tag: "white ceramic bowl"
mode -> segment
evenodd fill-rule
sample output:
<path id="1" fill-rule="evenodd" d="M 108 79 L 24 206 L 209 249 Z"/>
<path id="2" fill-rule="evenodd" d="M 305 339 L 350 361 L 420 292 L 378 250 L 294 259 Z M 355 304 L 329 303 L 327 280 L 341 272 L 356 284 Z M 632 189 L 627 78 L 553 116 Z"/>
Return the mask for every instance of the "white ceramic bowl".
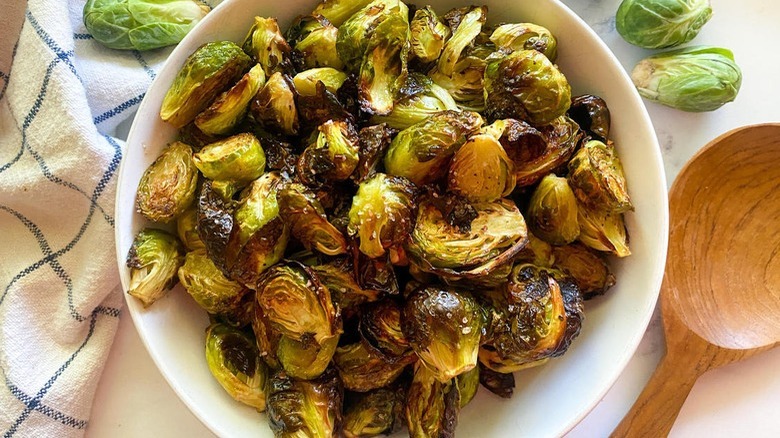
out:
<path id="1" fill-rule="evenodd" d="M 516 374 L 516 392 L 510 400 L 501 399 L 484 390 L 460 414 L 458 437 L 496 437 L 519 436 L 548 437 L 562 435 L 580 421 L 612 386 L 634 352 L 648 324 L 657 299 L 665 261 L 668 230 L 668 215 L 665 177 L 657 141 L 645 108 L 624 70 L 608 48 L 586 24 L 558 0 L 516 1 L 482 0 L 489 6 L 491 22 L 536 22 L 549 28 L 559 38 L 559 65 L 573 86 L 573 94 L 593 93 L 604 98 L 612 111 L 612 138 L 622 158 L 636 212 L 627 216 L 632 256 L 613 264 L 618 284 L 604 297 L 587 303 L 582 333 L 565 355 L 543 366 Z M 204 358 L 204 330 L 208 324 L 208 317 L 178 285 L 170 295 L 146 310 L 128 295 L 128 308 L 141 337 L 154 361 L 175 391 L 199 419 L 217 435 L 228 437 L 272 437 L 264 415 L 232 400 L 211 376 Z M 175 135 L 175 129 L 159 120 L 158 112 L 164 95 L 186 57 L 205 41 L 231 40 L 241 43 L 255 15 L 277 17 L 284 29 L 296 15 L 313 10 L 316 0 L 288 0 L 281 2 L 250 0 L 228 0 L 214 10 L 177 46 L 149 89 L 132 125 L 120 174 L 116 205 L 116 243 L 122 284 L 126 291 L 130 276 L 124 262 L 134 236 L 146 223 L 134 209 L 137 185 L 143 172 Z M 430 0 L 438 12 L 471 3 L 451 0 Z"/>

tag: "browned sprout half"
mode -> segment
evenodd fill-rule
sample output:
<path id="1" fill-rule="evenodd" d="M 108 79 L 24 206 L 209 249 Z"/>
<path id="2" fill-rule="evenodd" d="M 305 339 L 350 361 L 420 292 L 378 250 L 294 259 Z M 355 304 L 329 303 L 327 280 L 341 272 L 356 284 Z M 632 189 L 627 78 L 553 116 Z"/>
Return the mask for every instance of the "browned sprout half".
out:
<path id="1" fill-rule="evenodd" d="M 453 30 L 451 38 L 445 43 L 440 56 L 438 60 L 437 71 L 446 76 L 450 76 L 455 70 L 456 64 L 460 58 L 462 53 L 474 40 L 479 34 L 486 20 L 488 11 L 486 6 L 477 7 L 473 6 L 464 14 L 458 18 L 458 24 Z M 453 13 L 451 10 L 445 17 L 445 20 L 452 22 L 449 18 Z M 453 10 L 460 15 L 461 10 Z"/>
<path id="2" fill-rule="evenodd" d="M 609 136 L 611 121 L 610 113 L 606 103 L 602 98 L 592 95 L 583 95 L 572 98 L 571 106 L 568 112 L 568 116 L 577 122 L 582 130 L 589 133 L 602 141 L 606 141 Z"/>
<path id="3" fill-rule="evenodd" d="M 187 251 L 205 250 L 205 245 L 198 234 L 197 227 L 197 208 L 191 206 L 177 218 L 177 234 L 180 240 L 184 245 Z"/>
<path id="4" fill-rule="evenodd" d="M 193 202 L 195 195 L 198 178 L 198 173 L 192 158 L 192 149 L 186 144 L 179 142 L 174 142 L 164 149 L 160 156 L 148 167 L 141 178 L 138 187 L 136 205 L 140 213 L 149 220 L 157 222 L 170 222 L 186 210 Z"/>
<path id="5" fill-rule="evenodd" d="M 596 140 L 591 140 L 580 148 L 568 164 L 569 174 L 568 178 L 573 190 L 579 201 L 596 209 L 619 213 L 634 210 L 630 199 L 622 166 L 613 145 Z"/>
<path id="6" fill-rule="evenodd" d="M 259 124 L 267 129 L 280 132 L 285 135 L 297 135 L 299 127 L 299 119 L 296 100 L 297 96 L 292 79 L 286 74 L 278 72 L 270 76 L 265 85 L 257 94 L 250 107 L 250 113 Z"/>
<path id="7" fill-rule="evenodd" d="M 126 264 L 130 270 L 130 284 L 128 288 L 128 294 L 140 300 L 146 308 L 166 294 L 169 289 L 175 284 L 177 271 L 183 262 L 183 247 L 176 237 L 162 230 L 148 228 L 141 231 L 135 238 L 128 254 Z"/>
<path id="8" fill-rule="evenodd" d="M 417 358 L 412 354 L 396 357 L 388 357 L 368 347 L 362 341 L 337 348 L 333 359 L 334 363 L 339 372 L 345 388 L 357 392 L 364 392 L 390 385 L 402 373 L 406 366 L 414 362 Z"/>
<path id="9" fill-rule="evenodd" d="M 230 396 L 240 402 L 253 407 L 260 412 L 265 411 L 266 401 L 266 395 L 265 390 L 268 377 L 268 369 L 259 357 L 257 348 L 253 339 L 242 331 L 224 324 L 215 323 L 206 328 L 206 337 L 205 356 L 210 371 L 214 377 Z"/>
<path id="10" fill-rule="evenodd" d="M 243 75 L 251 60 L 235 43 L 227 41 L 218 41 L 204 44 L 188 57 L 165 96 L 160 111 L 160 118 L 177 128 L 181 128 L 193 121 L 198 114 L 202 111 L 223 91 Z"/>
<path id="11" fill-rule="evenodd" d="M 472 401 L 478 390 L 480 382 L 480 366 L 476 366 L 468 371 L 457 376 L 456 378 L 456 382 L 460 396 L 460 408 L 462 408 Z"/>
<path id="12" fill-rule="evenodd" d="M 460 409 L 460 396 L 455 379 L 451 379 L 443 383 L 438 381 L 435 376 L 421 361 L 415 365 L 413 381 L 408 391 L 405 410 L 405 414 L 410 437 L 415 438 L 422 438 L 435 437 L 450 438 L 454 437 L 455 430 Z"/>
<path id="13" fill-rule="evenodd" d="M 430 5 L 416 10 L 410 25 L 410 43 L 412 55 L 421 61 L 427 63 L 437 60 L 442 51 L 445 41 L 450 37 L 451 33 L 449 27 L 444 24 Z"/>
<path id="14" fill-rule="evenodd" d="M 409 342 L 404 335 L 401 326 L 402 308 L 396 301 L 389 299 L 383 300 L 363 307 L 360 319 L 359 330 L 362 340 L 386 356 L 395 357 L 406 355 L 411 349 Z"/>
<path id="15" fill-rule="evenodd" d="M 621 257 L 625 257 L 631 254 L 628 244 L 628 237 L 623 214 L 599 210 L 594 209 L 584 204 L 579 204 L 578 213 L 578 221 L 580 225 L 580 232 L 579 241 L 587 246 L 596 250 L 611 253 Z"/>
<path id="16" fill-rule="evenodd" d="M 384 156 L 391 143 L 394 131 L 385 124 L 366 126 L 359 131 L 359 161 L 352 178 L 357 184 L 371 177 L 377 173 L 377 168 Z"/>
<path id="17" fill-rule="evenodd" d="M 198 235 L 205 246 L 208 255 L 223 272 L 227 272 L 227 266 L 225 253 L 234 223 L 233 214 L 233 205 L 212 188 L 212 181 L 207 180 L 202 184 L 197 204 L 197 223 L 196 227 Z"/>
<path id="18" fill-rule="evenodd" d="M 541 180 L 532 195 L 527 209 L 526 216 L 530 230 L 541 239 L 553 245 L 563 245 L 573 242 L 579 236 L 580 230 L 578 221 L 577 200 L 566 179 L 553 174 L 549 174 Z"/>
<path id="19" fill-rule="evenodd" d="M 393 295 L 399 294 L 399 287 L 394 267 L 391 262 L 389 252 L 385 256 L 381 256 L 376 258 L 369 258 L 359 251 L 357 247 L 353 245 L 352 249 L 353 255 L 353 261 L 358 282 L 363 288 L 377 290 L 384 294 Z"/>
<path id="20" fill-rule="evenodd" d="M 293 378 L 284 371 L 278 371 L 272 375 L 268 383 L 267 398 L 267 410 L 270 426 L 276 437 L 307 437 L 330 438 L 339 436 L 342 420 L 343 389 L 337 373 L 332 367 L 315 380 L 301 380 Z"/>
<path id="21" fill-rule="evenodd" d="M 329 222 L 319 201 L 311 190 L 298 183 L 293 183 L 288 185 L 279 192 L 280 213 L 291 229 L 292 234 L 308 249 L 313 249 L 327 255 L 336 255 L 346 253 L 347 249 L 347 243 L 342 233 Z"/>
<path id="22" fill-rule="evenodd" d="M 324 17 L 320 15 L 313 15 L 301 25 L 296 41 L 290 41 L 293 45 L 293 52 L 292 56 L 298 70 L 302 71 L 308 69 L 323 67 L 330 67 L 336 69 L 342 69 L 344 65 L 337 53 L 336 44 L 339 30 Z"/>
<path id="23" fill-rule="evenodd" d="M 370 38 L 366 47 L 366 51 L 361 63 L 358 79 L 358 98 L 361 110 L 369 114 L 382 115 L 388 114 L 392 111 L 396 97 L 397 84 L 400 78 L 406 75 L 407 68 L 409 27 L 408 18 L 408 11 L 399 10 L 390 14 L 382 23 L 378 25 Z"/>
<path id="24" fill-rule="evenodd" d="M 302 153 L 296 166 L 299 179 L 310 186 L 317 186 L 322 182 L 343 181 L 350 177 L 359 162 L 359 142 L 357 133 L 354 128 L 349 122 L 342 120 L 330 120 L 319 126 L 316 141 L 307 147 Z"/>
<path id="25" fill-rule="evenodd" d="M 557 55 L 557 41 L 553 34 L 546 28 L 532 23 L 513 23 L 499 26 L 494 30 L 490 37 L 491 41 L 501 48 L 512 51 L 521 50 L 535 50 L 545 55 L 550 61 L 555 62 Z"/>
<path id="26" fill-rule="evenodd" d="M 178 271 L 179 280 L 186 290 L 199 305 L 209 313 L 214 314 L 231 313 L 241 302 L 243 297 L 249 290 L 242 285 L 226 277 L 204 252 L 188 252 L 183 265 Z"/>
<path id="27" fill-rule="evenodd" d="M 194 163 L 206 178 L 213 180 L 230 181 L 251 181 L 261 176 L 265 168 L 265 154 L 258 139 L 252 133 L 241 133 L 204 147 L 193 156 Z"/>
<path id="28" fill-rule="evenodd" d="M 474 56 L 464 56 L 454 66 L 451 74 L 447 75 L 440 72 L 435 68 L 429 72 L 429 75 L 435 83 L 447 91 L 452 97 L 461 109 L 469 111 L 482 111 L 485 109 L 484 86 L 484 74 L 487 63 L 485 60 Z"/>
<path id="29" fill-rule="evenodd" d="M 347 68 L 356 73 L 361 67 L 361 63 L 368 51 L 369 44 L 374 34 L 379 33 L 377 30 L 382 23 L 391 17 L 402 18 L 406 20 L 408 33 L 408 7 L 402 2 L 398 0 L 373 0 L 354 13 L 342 24 L 333 24 L 338 26 L 338 33 L 336 47 L 339 56 Z M 387 27 L 383 29 L 386 33 L 393 27 Z M 383 37 L 394 37 L 388 34 Z"/>
<path id="30" fill-rule="evenodd" d="M 247 111 L 250 102 L 257 92 L 265 83 L 265 75 L 260 65 L 256 65 L 247 73 L 231 88 L 222 94 L 205 110 L 196 117 L 194 123 L 203 133 L 210 135 L 221 135 L 228 134 L 241 122 Z"/>
<path id="31" fill-rule="evenodd" d="M 479 134 L 471 137 L 455 154 L 450 165 L 448 177 L 448 190 L 464 197 L 472 202 L 492 202 L 509 195 L 513 190 L 515 186 L 514 164 L 496 138 L 486 134 Z"/>
<path id="32" fill-rule="evenodd" d="M 515 383 L 514 375 L 511 373 L 502 373 L 495 371 L 480 364 L 479 380 L 480 384 L 493 393 L 503 398 L 510 398 L 513 394 Z"/>
<path id="33" fill-rule="evenodd" d="M 351 264 L 348 259 L 342 259 L 323 265 L 316 265 L 311 267 L 317 274 L 320 279 L 329 289 L 333 302 L 338 306 L 345 318 L 357 313 L 361 304 L 378 300 L 380 295 L 379 291 L 372 289 L 363 289 L 357 282 L 354 276 L 354 271 Z"/>
<path id="34" fill-rule="evenodd" d="M 390 114 L 382 116 L 374 116 L 369 120 L 373 123 L 386 123 L 392 128 L 401 130 L 423 121 L 427 118 L 439 112 L 447 110 L 459 110 L 458 106 L 448 91 L 436 84 L 429 78 L 418 73 L 411 73 L 407 79 L 407 84 L 412 83 L 409 90 L 404 90 L 411 93 L 396 101 Z"/>
<path id="35" fill-rule="evenodd" d="M 330 364 L 336 350 L 340 338 L 336 336 L 326 339 L 320 344 L 315 342 L 303 341 L 299 341 L 283 335 L 279 340 L 276 352 L 276 356 L 281 366 L 291 377 L 308 380 L 320 376 Z"/>
<path id="36" fill-rule="evenodd" d="M 289 59 L 291 48 L 285 39 L 282 35 L 276 18 L 271 18 L 255 17 L 253 25 L 243 43 L 243 50 L 253 58 L 262 68 L 267 78 L 277 72 L 283 72 L 290 69 L 290 63 Z"/>
<path id="37" fill-rule="evenodd" d="M 550 124 L 539 128 L 546 145 L 539 154 L 531 155 L 534 157 L 527 161 L 523 161 L 519 164 L 515 161 L 516 165 L 515 170 L 518 188 L 531 185 L 541 180 L 544 176 L 565 165 L 569 160 L 579 144 L 582 137 L 582 132 L 574 121 L 565 116 L 556 119 Z"/>
<path id="38" fill-rule="evenodd" d="M 403 400 L 398 391 L 387 388 L 382 388 L 360 394 L 350 393 L 346 396 L 343 431 L 346 438 L 360 438 L 371 437 L 384 434 L 389 434 L 399 426 L 398 411 L 403 409 Z"/>
<path id="39" fill-rule="evenodd" d="M 347 79 L 347 75 L 341 71 L 330 67 L 320 67 L 308 69 L 299 73 L 293 77 L 295 88 L 299 96 L 316 96 L 317 92 L 316 87 L 318 82 L 322 82 L 325 86 L 326 90 L 331 93 L 335 94 L 345 81 Z"/>
<path id="40" fill-rule="evenodd" d="M 554 267 L 573 279 L 586 299 L 605 293 L 616 281 L 615 277 L 610 270 L 603 256 L 583 245 L 578 243 L 564 246 L 554 247 L 553 252 L 555 259 Z"/>

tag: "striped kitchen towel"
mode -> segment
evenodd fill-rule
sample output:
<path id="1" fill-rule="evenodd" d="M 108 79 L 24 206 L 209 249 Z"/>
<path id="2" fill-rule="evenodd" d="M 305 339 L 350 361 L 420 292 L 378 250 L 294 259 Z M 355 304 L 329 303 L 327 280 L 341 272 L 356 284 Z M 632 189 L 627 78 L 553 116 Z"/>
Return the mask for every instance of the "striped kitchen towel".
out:
<path id="1" fill-rule="evenodd" d="M 93 396 L 110 348 L 124 301 L 120 291 L 114 247 L 114 192 L 124 143 L 120 138 L 170 49 L 143 52 L 107 50 L 89 36 L 81 20 L 85 0 L 11 0 L 4 2 L 0 16 L 0 226 L 0 414 L 0 432 L 5 436 L 67 437 L 83 435 L 88 422 Z"/>

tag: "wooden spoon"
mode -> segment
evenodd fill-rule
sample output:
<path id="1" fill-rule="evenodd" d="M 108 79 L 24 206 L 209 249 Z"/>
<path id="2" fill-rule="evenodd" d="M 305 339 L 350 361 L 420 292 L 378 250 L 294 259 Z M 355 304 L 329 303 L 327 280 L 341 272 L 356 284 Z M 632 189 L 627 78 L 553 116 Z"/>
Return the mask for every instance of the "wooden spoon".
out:
<path id="1" fill-rule="evenodd" d="M 613 437 L 664 437 L 668 435 L 683 404 L 698 377 L 710 369 L 741 360 L 780 344 L 780 124 L 765 124 L 741 128 L 725 134 L 704 147 L 681 171 L 670 191 L 670 234 L 666 270 L 660 297 L 667 351 L 659 366 L 632 408 L 613 433 Z"/>

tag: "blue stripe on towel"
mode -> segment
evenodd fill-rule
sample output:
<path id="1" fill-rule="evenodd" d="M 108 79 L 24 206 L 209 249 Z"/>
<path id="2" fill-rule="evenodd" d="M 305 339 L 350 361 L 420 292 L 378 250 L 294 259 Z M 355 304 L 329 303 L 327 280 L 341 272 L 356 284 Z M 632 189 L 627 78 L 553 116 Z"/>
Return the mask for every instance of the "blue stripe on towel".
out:
<path id="1" fill-rule="evenodd" d="M 150 78 L 154 80 L 156 76 L 155 70 L 151 69 L 146 61 L 143 57 L 141 52 L 137 50 L 133 50 L 132 52 L 135 58 L 139 63 Z"/>
<path id="2" fill-rule="evenodd" d="M 89 34 L 87 33 L 74 33 L 74 39 L 79 40 L 89 40 L 94 38 Z"/>
<path id="3" fill-rule="evenodd" d="M 9 380 L 6 375 L 5 383 L 11 394 L 26 406 L 39 412 L 67 426 L 77 429 L 85 429 L 87 425 L 87 420 L 80 420 L 40 403 L 33 405 L 32 400 L 34 398 L 26 394 Z"/>
<path id="4" fill-rule="evenodd" d="M 126 101 L 113 108 L 94 118 L 93 121 L 95 125 L 99 124 L 115 116 L 140 103 L 145 95 L 145 93 L 141 93 L 141 94 Z"/>
<path id="5" fill-rule="evenodd" d="M 26 12 L 26 17 L 40 38 L 57 56 L 61 60 L 66 63 L 71 71 L 79 81 L 83 83 L 74 65 L 69 57 L 73 54 L 72 50 L 67 52 L 60 48 L 57 44 L 40 25 L 29 10 L 28 8 Z"/>

